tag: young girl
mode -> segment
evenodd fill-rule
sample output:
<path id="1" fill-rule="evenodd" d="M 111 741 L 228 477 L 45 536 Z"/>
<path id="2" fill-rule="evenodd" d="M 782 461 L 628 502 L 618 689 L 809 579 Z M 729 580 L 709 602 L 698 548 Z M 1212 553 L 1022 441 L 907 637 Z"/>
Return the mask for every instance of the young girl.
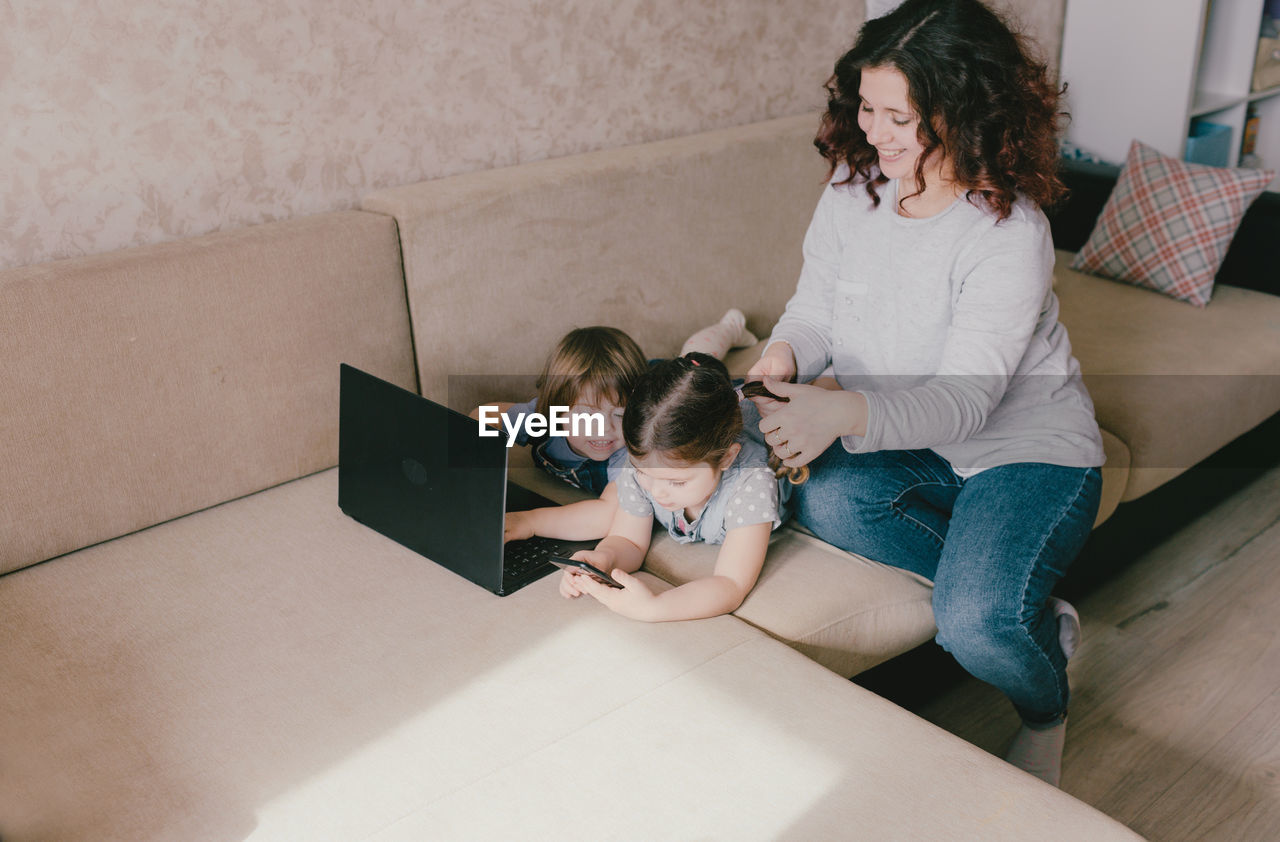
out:
<path id="1" fill-rule="evenodd" d="M 736 610 L 754 585 L 764 560 L 771 531 L 782 523 L 790 482 L 778 478 L 768 463 L 768 450 L 744 429 L 744 409 L 754 418 L 754 407 L 732 383 L 723 362 L 697 352 L 655 364 L 637 383 L 623 416 L 623 432 L 629 459 L 617 482 L 618 507 L 608 534 L 594 550 L 577 552 L 575 556 L 610 574 L 625 587 L 616 590 L 572 569 L 562 575 L 560 593 L 572 599 L 587 593 L 620 614 L 639 620 L 656 621 L 704 618 Z M 680 543 L 703 541 L 722 545 L 712 574 L 656 595 L 632 573 L 640 567 L 647 552 L 655 518 Z"/>
<path id="2" fill-rule="evenodd" d="M 507 541 L 528 538 L 535 535 L 568 540 L 594 540 L 606 535 L 616 507 L 616 493 L 612 485 L 627 457 L 621 430 L 622 413 L 633 385 L 648 366 L 640 347 L 624 332 L 613 327 L 595 326 L 572 330 L 561 339 L 545 363 L 536 385 L 538 392 L 534 398 L 522 404 L 502 403 L 496 404 L 510 424 L 519 413 L 546 412 L 553 406 L 570 406 L 570 416 L 600 414 L 607 420 L 603 435 L 547 436 L 531 439 L 521 426 L 515 443 L 532 446 L 532 461 L 550 474 L 599 497 L 595 500 L 508 514 L 504 536 Z M 755 344 L 757 338 L 746 329 L 744 314 L 732 308 L 717 323 L 701 329 L 687 339 L 681 354 L 696 350 L 720 358 L 731 348 Z"/>

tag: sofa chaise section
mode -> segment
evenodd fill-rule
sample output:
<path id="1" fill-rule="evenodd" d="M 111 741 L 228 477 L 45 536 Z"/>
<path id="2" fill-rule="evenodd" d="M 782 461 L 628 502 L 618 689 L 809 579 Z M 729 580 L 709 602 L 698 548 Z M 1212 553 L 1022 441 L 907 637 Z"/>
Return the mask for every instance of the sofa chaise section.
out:
<path id="1" fill-rule="evenodd" d="M 337 472 L 330 469 L 0 578 L 0 672 L 6 679 L 0 718 L 0 825 L 6 839 L 241 840 L 602 839 L 822 839 L 827 838 L 1132 839 L 1127 829 L 1072 798 L 833 674 L 732 617 L 671 624 L 637 624 L 587 603 L 563 600 L 550 576 L 501 599 L 345 517 L 335 504 Z"/>

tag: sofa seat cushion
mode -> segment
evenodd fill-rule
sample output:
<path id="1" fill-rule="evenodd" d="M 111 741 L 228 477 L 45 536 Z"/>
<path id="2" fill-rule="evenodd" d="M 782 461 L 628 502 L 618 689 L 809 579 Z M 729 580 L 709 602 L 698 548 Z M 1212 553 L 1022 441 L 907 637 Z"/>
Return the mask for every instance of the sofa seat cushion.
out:
<path id="1" fill-rule="evenodd" d="M 921 577 L 835 548 L 791 524 L 774 531 L 759 581 L 734 615 L 848 678 L 931 639 L 936 633 L 931 610 L 932 584 Z M 680 544 L 656 527 L 643 569 L 674 585 L 710 574 L 720 546 L 702 543 Z M 583 494 L 532 466 L 525 447 L 511 449 L 511 478 L 561 504 L 585 498 Z"/>
<path id="2" fill-rule="evenodd" d="M 774 532 L 759 580 L 735 615 L 784 642 L 840 675 L 850 677 L 930 640 L 936 633 L 931 606 L 932 584 L 920 576 L 837 549 L 790 524 Z M 681 545 L 664 533 L 656 535 L 644 568 L 667 581 L 678 584 L 711 574 L 720 546 L 705 544 Z"/>
<path id="3" fill-rule="evenodd" d="M 630 622 L 587 600 L 564 600 L 552 576 L 500 599 L 343 516 L 336 505 L 336 472 L 331 470 L 0 577 L 0 747 L 0 827 L 13 839 L 327 840 L 457 838 L 835 838 L 854 825 L 873 836 L 1051 838 L 1060 826 L 1089 838 L 1131 838 L 1123 828 L 1081 803 L 824 670 L 733 617 L 663 625 Z M 607 780 L 609 799 L 583 797 Z"/>
<path id="4" fill-rule="evenodd" d="M 1178 474 L 1280 410 L 1280 297 L 1229 286 L 1218 286 L 1209 305 L 1200 310 L 1153 292 L 1070 270 L 1071 253 L 1059 251 L 1054 285 L 1061 304 L 1061 320 L 1067 327 L 1101 426 L 1119 437 L 1129 449 L 1132 463 L 1122 500 L 1133 500 Z"/>
<path id="5" fill-rule="evenodd" d="M 1131 465 L 1131 455 L 1126 444 L 1106 428 L 1101 428 L 1105 461 L 1102 467 L 1102 485 L 1099 510 L 1095 520 L 1095 527 L 1109 518 L 1116 510 L 1126 489 Z"/>

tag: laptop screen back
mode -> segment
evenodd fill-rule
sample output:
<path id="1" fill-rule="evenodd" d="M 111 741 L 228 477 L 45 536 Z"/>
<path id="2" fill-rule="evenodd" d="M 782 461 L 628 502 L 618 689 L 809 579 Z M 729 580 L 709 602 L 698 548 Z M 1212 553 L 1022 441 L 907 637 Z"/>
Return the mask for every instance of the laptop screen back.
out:
<path id="1" fill-rule="evenodd" d="M 347 515 L 495 593 L 501 586 L 503 546 L 503 517 L 506 488 L 506 436 L 479 437 L 477 421 L 345 364 L 341 368 L 339 468 L 339 505 Z"/>

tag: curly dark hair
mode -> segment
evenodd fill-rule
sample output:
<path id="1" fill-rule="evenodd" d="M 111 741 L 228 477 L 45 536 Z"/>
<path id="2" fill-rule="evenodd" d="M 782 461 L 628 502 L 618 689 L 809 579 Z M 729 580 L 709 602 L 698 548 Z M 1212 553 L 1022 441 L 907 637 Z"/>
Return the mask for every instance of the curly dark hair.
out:
<path id="1" fill-rule="evenodd" d="M 1059 109 L 1064 89 L 1050 83 L 1046 65 L 1036 59 L 1027 38 L 1013 32 L 1001 17 L 977 0 L 907 0 L 890 14 L 865 22 L 853 47 L 839 59 L 827 84 L 828 106 L 814 144 L 830 164 L 829 180 L 842 162 L 849 165 L 848 183 L 860 176 L 874 204 L 880 203 L 876 188 L 889 180 L 876 169 L 877 153 L 858 124 L 862 68 L 892 67 L 904 75 L 912 105 L 919 117 L 918 136 L 923 148 L 915 170 L 916 190 L 923 190 L 925 160 L 935 153 L 951 160 L 956 178 L 970 202 L 982 201 L 1003 221 L 1020 193 L 1044 208 L 1060 199 L 1067 192 L 1058 175 L 1057 123 L 1067 115 Z"/>

